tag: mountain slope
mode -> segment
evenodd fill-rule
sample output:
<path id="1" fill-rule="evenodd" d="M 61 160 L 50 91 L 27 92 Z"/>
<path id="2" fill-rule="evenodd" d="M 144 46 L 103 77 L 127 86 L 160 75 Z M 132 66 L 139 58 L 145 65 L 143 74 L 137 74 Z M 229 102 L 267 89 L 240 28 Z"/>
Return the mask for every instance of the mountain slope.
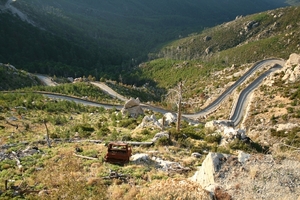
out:
<path id="1" fill-rule="evenodd" d="M 151 79 L 155 79 L 161 86 L 172 85 L 181 78 L 183 80 L 188 79 L 197 82 L 199 76 L 206 76 L 212 73 L 213 71 L 222 69 L 234 65 L 238 66 L 243 64 L 256 62 L 265 58 L 275 57 L 280 58 L 287 59 L 291 53 L 297 53 L 300 51 L 299 42 L 300 44 L 299 25 L 300 11 L 299 7 L 287 7 L 260 13 L 243 17 L 227 23 L 206 30 L 199 34 L 195 34 L 191 36 L 173 42 L 165 46 L 157 53 L 149 54 L 149 58 L 155 60 L 141 65 L 145 76 Z M 163 73 L 167 76 L 162 76 Z M 185 62 L 185 64 L 179 64 Z"/>
<path id="2" fill-rule="evenodd" d="M 64 61 L 65 55 L 59 56 L 60 52 L 55 49 L 50 53 L 61 59 L 40 58 L 36 59 L 31 57 L 27 59 L 23 52 L 20 53 L 20 49 L 14 49 L 9 53 L 21 57 L 13 59 L 11 57 L 2 54 L 2 62 L 15 64 L 19 68 L 23 68 L 30 63 L 25 69 L 31 71 L 35 71 L 41 68 L 46 71 L 43 67 L 32 67 L 32 63 L 47 63 L 49 60 L 54 62 L 52 65 L 59 63 L 65 64 L 67 68 L 80 66 L 85 69 L 85 73 L 93 73 L 97 78 L 107 75 L 111 78 L 118 79 L 120 74 L 127 74 L 131 72 L 131 68 L 146 58 L 147 53 L 151 50 L 156 49 L 167 41 L 173 40 L 191 33 L 200 31 L 205 27 L 210 27 L 220 23 L 234 19 L 236 15 L 244 15 L 265 10 L 287 5 L 283 1 L 265 0 L 256 2 L 243 0 L 237 2 L 232 0 L 222 1 L 200 1 L 193 0 L 183 1 L 175 0 L 171 1 L 167 0 L 161 1 L 141 1 L 133 0 L 124 2 L 119 0 L 108 1 L 58 0 L 30 0 L 28 1 L 12 1 L 11 5 L 18 9 L 31 21 L 38 27 L 78 46 L 83 49 L 76 51 L 72 61 L 68 58 Z M 63 69 L 54 71 L 56 75 L 66 75 L 65 71 Z M 7 33 L 5 33 L 3 38 L 8 42 Z M 65 52 L 72 48 L 68 47 L 61 51 Z M 3 6 L 8 1 L 0 1 Z M 15 30 L 15 34 L 21 33 L 22 31 Z M 45 39 L 45 43 L 52 43 Z M 80 52 L 83 52 L 84 56 L 80 56 Z M 9 44 L 4 44 L 5 49 Z M 16 22 L 8 24 L 10 26 Z M 121 73 L 115 73 L 116 70 Z M 15 60 L 19 60 L 17 64 Z"/>

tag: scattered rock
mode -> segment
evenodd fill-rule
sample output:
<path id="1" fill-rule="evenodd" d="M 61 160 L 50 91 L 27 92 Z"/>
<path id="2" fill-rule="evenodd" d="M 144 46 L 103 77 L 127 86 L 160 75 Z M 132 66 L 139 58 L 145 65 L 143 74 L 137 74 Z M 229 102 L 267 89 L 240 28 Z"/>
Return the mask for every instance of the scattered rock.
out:
<path id="1" fill-rule="evenodd" d="M 135 117 L 135 118 L 139 116 L 140 115 L 144 115 L 144 112 L 140 105 L 140 101 L 137 97 L 136 99 L 131 98 L 131 99 L 127 101 L 121 111 L 122 114 L 125 115 L 129 114 L 131 117 Z"/>
<path id="2" fill-rule="evenodd" d="M 238 161 L 243 164 L 249 159 L 251 155 L 246 153 L 242 151 L 239 151 L 238 157 Z"/>
<path id="3" fill-rule="evenodd" d="M 130 160 L 135 163 L 138 164 L 148 164 L 152 161 L 151 160 L 148 154 L 135 154 L 131 156 Z"/>
<path id="4" fill-rule="evenodd" d="M 125 110 L 126 109 L 138 106 L 140 105 L 140 100 L 138 98 L 134 99 L 132 98 L 126 102 L 124 106 Z"/>
<path id="5" fill-rule="evenodd" d="M 160 132 L 156 134 L 152 140 L 152 142 L 155 142 L 160 138 L 164 137 L 169 138 L 169 132 L 167 131 L 163 131 L 165 132 Z"/>
<path id="6" fill-rule="evenodd" d="M 288 123 L 286 124 L 280 124 L 276 125 L 276 131 L 289 130 L 300 126 L 299 124 Z"/>
<path id="7" fill-rule="evenodd" d="M 207 42 L 208 41 L 212 39 L 212 37 L 210 36 L 206 36 L 202 39 Z"/>
<path id="8" fill-rule="evenodd" d="M 195 152 L 191 154 L 193 157 L 197 158 L 201 158 L 202 156 L 200 153 L 196 152 Z"/>
<path id="9" fill-rule="evenodd" d="M 191 168 L 186 168 L 182 166 L 177 162 L 167 161 L 161 159 L 157 157 L 152 157 L 152 160 L 157 163 L 157 168 L 163 171 L 170 172 L 180 172 L 178 173 L 189 171 L 190 169 Z"/>
<path id="10" fill-rule="evenodd" d="M 166 161 L 158 157 L 154 157 L 150 158 L 148 154 L 140 153 L 142 154 L 136 154 L 131 156 L 131 161 L 137 164 L 145 164 L 147 165 L 153 163 L 155 164 L 157 169 L 168 172 L 179 172 L 177 173 L 185 172 L 190 170 L 190 168 L 187 168 L 180 165 L 179 163 L 170 161 Z"/>
<path id="11" fill-rule="evenodd" d="M 253 21 L 249 21 L 251 22 L 247 22 L 244 27 L 244 30 L 247 32 L 256 27 L 259 25 L 259 22 Z"/>
<path id="12" fill-rule="evenodd" d="M 171 113 L 165 113 L 163 117 L 164 117 L 165 121 L 165 125 L 170 125 L 171 123 L 175 123 L 177 119 L 177 116 L 175 114 Z"/>
<path id="13" fill-rule="evenodd" d="M 211 47 L 207 47 L 205 50 L 205 54 L 207 55 L 211 53 L 212 49 Z"/>

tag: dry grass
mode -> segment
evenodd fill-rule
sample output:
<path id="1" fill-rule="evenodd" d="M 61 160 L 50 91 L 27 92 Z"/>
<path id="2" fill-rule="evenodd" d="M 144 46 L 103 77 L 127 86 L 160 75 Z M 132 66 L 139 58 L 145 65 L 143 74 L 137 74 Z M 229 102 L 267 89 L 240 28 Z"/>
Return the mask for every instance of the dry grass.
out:
<path id="1" fill-rule="evenodd" d="M 35 182 L 47 192 L 40 196 L 40 199 L 87 199 L 85 198 L 94 199 L 106 199 L 106 188 L 99 177 L 96 177 L 98 170 L 88 173 L 88 170 L 84 166 L 82 162 L 79 158 L 73 156 L 73 152 L 64 150 L 59 152 L 51 159 L 45 162 L 45 168 L 35 174 Z M 97 168 L 94 163 L 93 169 Z"/>
<path id="2" fill-rule="evenodd" d="M 272 150 L 273 156 L 278 159 L 281 160 L 287 158 L 296 160 L 300 162 L 300 152 L 298 148 L 298 150 L 294 149 L 286 150 L 287 151 L 282 151 L 281 146 L 281 145 L 277 143 L 278 144 L 273 145 Z"/>
<path id="3" fill-rule="evenodd" d="M 166 179 L 168 180 L 158 181 L 154 181 L 150 183 L 149 183 L 148 187 L 146 187 L 142 188 L 140 193 L 136 196 L 138 200 L 139 199 L 152 200 L 152 199 L 163 200 L 161 199 L 168 200 L 204 200 L 209 199 L 206 191 L 201 188 L 201 186 L 196 183 L 188 181 L 189 180 L 183 179 Z"/>

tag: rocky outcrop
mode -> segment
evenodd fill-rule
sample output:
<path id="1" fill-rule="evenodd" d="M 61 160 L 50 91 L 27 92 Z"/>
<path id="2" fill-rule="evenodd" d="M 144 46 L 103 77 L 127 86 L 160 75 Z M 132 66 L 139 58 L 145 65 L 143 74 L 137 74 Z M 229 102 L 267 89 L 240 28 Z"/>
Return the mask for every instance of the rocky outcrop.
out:
<path id="1" fill-rule="evenodd" d="M 194 175 L 191 179 L 191 180 L 196 182 L 200 184 L 203 188 L 207 188 L 212 185 L 215 185 L 215 175 L 221 168 L 222 163 L 229 157 L 229 155 L 217 153 L 214 153 L 210 152 L 206 157 L 202 164 L 202 165 L 199 169 Z"/>
<path id="2" fill-rule="evenodd" d="M 284 75 L 282 79 L 284 81 L 287 83 L 292 83 L 296 82 L 300 80 L 300 55 L 295 53 L 294 53 L 292 54 L 291 54 L 285 65 L 281 71 L 282 72 L 284 72 Z"/>
<path id="3" fill-rule="evenodd" d="M 213 38 L 210 36 L 205 36 L 203 39 L 205 42 L 209 41 Z"/>
<path id="4" fill-rule="evenodd" d="M 176 122 L 177 118 L 177 116 L 175 114 L 171 113 L 165 113 L 163 117 L 162 118 L 157 120 L 154 115 L 149 116 L 145 116 L 142 122 L 137 128 L 147 128 L 145 127 L 152 128 L 157 128 L 161 129 L 170 125 L 171 124 Z"/>
<path id="5" fill-rule="evenodd" d="M 144 115 L 144 112 L 141 106 L 140 105 L 140 100 L 138 98 L 134 99 L 132 98 L 126 102 L 124 106 L 121 110 L 121 113 L 124 115 L 128 115 L 132 117 L 138 117 L 140 115 Z"/>
<path id="6" fill-rule="evenodd" d="M 233 155 L 210 152 L 206 157 L 201 166 L 190 180 L 198 183 L 213 196 L 217 196 L 216 192 L 218 188 L 221 189 L 232 199 L 297 199 L 300 195 L 300 173 L 299 169 L 300 165 L 299 161 L 286 159 L 279 162 L 275 160 L 272 155 L 251 155 L 241 151 L 237 155 Z"/>
<path id="7" fill-rule="evenodd" d="M 230 120 L 212 120 L 214 121 L 210 121 L 205 124 L 205 128 L 212 129 L 210 130 L 214 130 L 215 133 L 217 133 L 221 134 L 222 138 L 220 146 L 221 145 L 226 145 L 226 144 L 231 142 L 236 139 L 238 139 L 244 142 L 249 142 L 252 140 L 246 135 L 246 131 L 242 129 L 235 129 L 233 126 L 233 122 Z"/>
<path id="8" fill-rule="evenodd" d="M 170 136 L 168 131 L 163 131 L 165 132 L 160 132 L 155 135 L 152 140 L 152 142 L 155 142 L 159 139 L 164 137 L 169 138 Z"/>
<path id="9" fill-rule="evenodd" d="M 253 21 L 249 21 L 251 22 L 247 22 L 244 27 L 244 30 L 247 32 L 256 27 L 259 25 L 259 22 Z"/>
<path id="10" fill-rule="evenodd" d="M 147 154 L 141 153 L 143 154 L 138 154 L 132 155 L 130 159 L 133 163 L 143 165 L 147 165 L 151 164 L 155 166 L 156 169 L 161 170 L 166 172 L 179 173 L 190 171 L 190 168 L 186 167 L 183 167 L 180 163 L 171 161 L 164 160 L 158 157 L 154 156 L 152 158 Z"/>
<path id="11" fill-rule="evenodd" d="M 205 50 L 205 54 L 207 55 L 211 53 L 212 52 L 212 48 L 211 47 L 207 47 Z"/>

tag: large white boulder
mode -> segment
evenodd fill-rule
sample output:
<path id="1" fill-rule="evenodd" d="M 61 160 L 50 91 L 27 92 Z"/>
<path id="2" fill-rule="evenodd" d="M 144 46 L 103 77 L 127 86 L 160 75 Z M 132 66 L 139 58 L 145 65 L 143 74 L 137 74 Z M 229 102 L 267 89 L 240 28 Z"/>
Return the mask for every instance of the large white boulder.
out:
<path id="1" fill-rule="evenodd" d="M 292 83 L 298 81 L 300 78 L 300 55 L 298 54 L 292 53 L 289 58 L 285 64 L 285 65 L 281 71 L 284 72 L 284 76 L 282 78 L 283 81 L 292 82 Z"/>
<path id="2" fill-rule="evenodd" d="M 218 172 L 220 169 L 222 164 L 230 155 L 225 154 L 217 153 L 210 152 L 206 157 L 202 164 L 202 165 L 199 169 L 194 175 L 191 179 L 193 181 L 198 183 L 204 188 L 205 188 L 211 185 L 215 185 L 215 179 L 214 177 L 217 171 Z"/>
<path id="3" fill-rule="evenodd" d="M 132 98 L 130 99 L 125 103 L 124 108 L 126 109 L 131 108 L 137 106 L 141 105 L 140 104 L 140 100 L 138 98 L 134 99 Z"/>
<path id="4" fill-rule="evenodd" d="M 164 115 L 165 121 L 165 125 L 168 125 L 174 122 L 176 122 L 177 118 L 178 117 L 174 114 L 169 112 L 170 113 L 165 113 Z"/>
<path id="5" fill-rule="evenodd" d="M 131 99 L 127 101 L 121 111 L 121 112 L 123 115 L 127 115 L 127 114 L 131 116 L 132 117 L 138 117 L 140 115 L 144 115 L 144 112 L 141 106 L 140 105 L 140 101 L 137 97 L 136 99 L 131 98 Z"/>

